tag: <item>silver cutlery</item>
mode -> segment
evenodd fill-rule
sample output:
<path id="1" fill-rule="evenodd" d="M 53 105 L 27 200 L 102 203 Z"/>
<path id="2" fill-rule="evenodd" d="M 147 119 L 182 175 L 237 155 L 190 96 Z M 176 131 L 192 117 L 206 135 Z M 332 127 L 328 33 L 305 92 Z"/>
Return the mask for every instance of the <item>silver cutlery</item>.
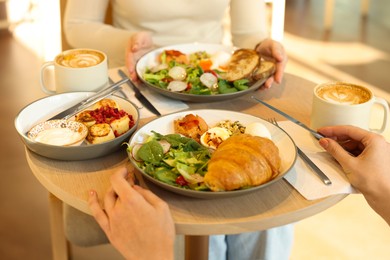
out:
<path id="1" fill-rule="evenodd" d="M 123 90 L 124 89 L 120 89 L 117 94 L 119 93 L 123 98 L 126 98 L 126 95 Z M 115 83 L 109 76 L 109 84 L 111 85 Z"/>
<path id="2" fill-rule="evenodd" d="M 332 183 L 330 179 L 323 173 L 321 169 L 319 169 L 317 165 L 316 166 L 307 155 L 297 146 L 298 155 L 302 158 L 309 167 L 311 167 L 316 174 L 322 181 L 325 185 L 331 185 Z M 273 118 L 269 118 L 268 121 L 277 126 L 279 126 L 277 121 Z"/>
<path id="3" fill-rule="evenodd" d="M 124 79 L 120 81 L 119 81 L 112 85 L 104 89 L 99 91 L 95 94 L 81 101 L 76 104 L 57 114 L 49 119 L 47 120 L 58 119 L 68 119 L 76 114 L 92 105 L 101 100 L 107 97 L 120 90 L 121 90 L 121 85 L 129 81 L 129 79 Z"/>
<path id="4" fill-rule="evenodd" d="M 298 120 L 280 110 L 261 100 L 253 96 L 252 97 L 252 98 L 276 112 L 280 114 L 288 119 L 294 123 L 302 127 L 312 133 L 312 135 L 318 140 L 325 137 L 304 124 Z"/>
<path id="5" fill-rule="evenodd" d="M 140 101 L 142 105 L 153 113 L 158 116 L 161 116 L 161 114 L 153 105 L 141 92 L 135 85 L 122 70 L 119 69 L 118 72 L 122 79 L 129 79 L 129 81 L 127 83 L 134 92 L 135 93 L 135 97 Z"/>

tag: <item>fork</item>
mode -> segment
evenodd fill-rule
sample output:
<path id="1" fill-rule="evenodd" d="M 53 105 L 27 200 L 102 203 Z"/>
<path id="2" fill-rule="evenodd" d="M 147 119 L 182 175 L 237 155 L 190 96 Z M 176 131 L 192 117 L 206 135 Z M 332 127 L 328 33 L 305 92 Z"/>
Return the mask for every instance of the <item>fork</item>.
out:
<path id="1" fill-rule="evenodd" d="M 316 174 L 322 181 L 325 185 L 331 185 L 332 183 L 330 179 L 323 173 L 321 169 L 319 169 L 317 165 L 315 165 L 307 155 L 297 146 L 297 150 L 299 155 L 306 163 L 306 164 L 310 166 Z M 272 118 L 268 119 L 269 122 L 279 127 L 278 123 L 275 118 Z"/>

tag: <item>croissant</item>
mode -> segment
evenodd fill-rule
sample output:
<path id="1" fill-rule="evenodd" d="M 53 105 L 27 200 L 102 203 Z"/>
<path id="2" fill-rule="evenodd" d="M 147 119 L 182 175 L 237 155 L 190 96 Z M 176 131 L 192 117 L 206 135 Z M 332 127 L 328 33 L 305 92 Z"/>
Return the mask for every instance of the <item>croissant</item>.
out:
<path id="1" fill-rule="evenodd" d="M 204 178 L 204 184 L 213 191 L 229 191 L 247 187 L 256 186 L 269 181 L 277 176 L 279 172 L 281 161 L 278 147 L 270 139 L 257 136 L 253 136 L 248 134 L 239 134 L 231 137 L 224 141 L 213 154 L 208 165 L 208 170 Z"/>

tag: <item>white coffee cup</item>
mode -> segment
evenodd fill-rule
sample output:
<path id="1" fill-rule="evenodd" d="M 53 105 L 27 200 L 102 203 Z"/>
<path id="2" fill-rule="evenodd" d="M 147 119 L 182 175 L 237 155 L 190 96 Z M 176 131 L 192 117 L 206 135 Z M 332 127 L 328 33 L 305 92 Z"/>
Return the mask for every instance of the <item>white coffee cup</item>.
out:
<path id="1" fill-rule="evenodd" d="M 314 89 L 313 96 L 313 100 L 311 118 L 311 128 L 316 129 L 326 126 L 341 125 L 353 125 L 368 130 L 379 133 L 384 132 L 387 128 L 389 112 L 389 105 L 385 100 L 374 96 L 371 90 L 365 87 L 345 82 L 332 82 L 317 85 Z M 372 128 L 372 119 L 374 115 L 373 110 L 374 106 L 378 106 L 383 112 L 383 118 L 380 118 L 380 122 L 375 122 L 375 125 L 380 125 L 380 128 Z"/>
<path id="2" fill-rule="evenodd" d="M 41 68 L 41 86 L 43 91 L 48 94 L 52 94 L 77 91 L 96 91 L 107 85 L 108 81 L 108 67 L 106 54 L 100 51 L 91 49 L 71 49 L 63 52 L 56 56 L 54 60 L 44 63 Z M 45 81 L 45 71 L 49 69 L 52 65 L 54 68 L 54 76 L 55 86 L 49 87 Z"/>

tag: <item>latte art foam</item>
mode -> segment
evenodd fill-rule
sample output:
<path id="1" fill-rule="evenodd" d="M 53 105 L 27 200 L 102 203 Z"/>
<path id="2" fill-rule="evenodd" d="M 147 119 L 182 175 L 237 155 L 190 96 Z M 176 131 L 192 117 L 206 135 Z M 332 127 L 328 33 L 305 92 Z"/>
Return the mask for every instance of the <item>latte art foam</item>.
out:
<path id="1" fill-rule="evenodd" d="M 333 103 L 349 105 L 354 105 L 364 103 L 368 101 L 371 97 L 371 93 L 365 89 L 361 87 L 355 85 L 343 84 L 339 83 L 339 84 L 323 86 L 317 90 L 317 95 L 324 100 Z"/>
<path id="2" fill-rule="evenodd" d="M 82 68 L 94 66 L 100 63 L 104 60 L 104 56 L 100 53 L 92 51 L 84 50 L 79 50 L 77 51 L 68 52 L 64 55 L 62 55 L 57 58 L 57 63 L 61 65 L 66 67 L 77 68 Z"/>

